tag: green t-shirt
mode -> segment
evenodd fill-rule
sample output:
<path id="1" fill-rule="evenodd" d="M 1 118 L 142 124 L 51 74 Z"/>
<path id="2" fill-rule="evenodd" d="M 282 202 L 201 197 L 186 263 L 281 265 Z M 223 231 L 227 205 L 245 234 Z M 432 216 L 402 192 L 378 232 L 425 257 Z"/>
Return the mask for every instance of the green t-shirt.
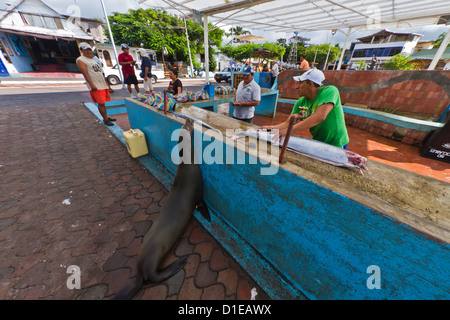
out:
<path id="1" fill-rule="evenodd" d="M 339 147 L 345 146 L 349 141 L 348 133 L 346 128 L 343 110 L 338 89 L 334 86 L 326 86 L 320 88 L 316 97 L 311 101 L 307 100 L 306 97 L 301 97 L 293 107 L 292 114 L 298 113 L 300 107 L 305 107 L 309 110 L 306 111 L 306 117 L 311 116 L 316 111 L 317 107 L 327 103 L 333 103 L 334 106 L 324 121 L 309 129 L 313 139 Z"/>

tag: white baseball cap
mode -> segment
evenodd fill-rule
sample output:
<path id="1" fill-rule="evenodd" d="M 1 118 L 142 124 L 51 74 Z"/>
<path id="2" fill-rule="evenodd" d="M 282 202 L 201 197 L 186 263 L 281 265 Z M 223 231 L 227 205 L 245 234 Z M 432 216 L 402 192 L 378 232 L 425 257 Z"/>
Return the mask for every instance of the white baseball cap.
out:
<path id="1" fill-rule="evenodd" d="M 121 47 L 122 51 L 124 49 L 129 49 L 129 46 L 127 44 L 123 43 L 122 45 L 121 43 Z"/>
<path id="2" fill-rule="evenodd" d="M 148 56 L 148 54 L 145 49 L 141 48 L 137 51 L 139 52 L 141 56 L 146 57 Z"/>
<path id="3" fill-rule="evenodd" d="M 322 71 L 316 69 L 312 69 L 307 71 L 300 76 L 294 77 L 292 78 L 296 81 L 302 81 L 309 80 L 321 86 L 322 86 L 322 83 L 325 79 L 325 77 Z"/>
<path id="4" fill-rule="evenodd" d="M 90 49 L 92 50 L 91 44 L 90 46 L 89 44 L 85 42 L 81 42 L 79 45 L 79 49 L 82 50 Z"/>

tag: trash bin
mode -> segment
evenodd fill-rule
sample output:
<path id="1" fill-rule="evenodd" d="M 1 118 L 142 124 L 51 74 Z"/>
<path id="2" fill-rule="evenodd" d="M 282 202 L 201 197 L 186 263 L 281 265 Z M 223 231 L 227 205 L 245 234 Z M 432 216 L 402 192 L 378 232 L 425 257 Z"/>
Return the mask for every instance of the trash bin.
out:
<path id="1" fill-rule="evenodd" d="M 422 148 L 420 148 L 420 154 L 421 156 L 450 163 L 450 121 L 446 121 L 448 122 L 441 128 L 435 131 L 429 135 L 424 139 L 424 144 Z"/>

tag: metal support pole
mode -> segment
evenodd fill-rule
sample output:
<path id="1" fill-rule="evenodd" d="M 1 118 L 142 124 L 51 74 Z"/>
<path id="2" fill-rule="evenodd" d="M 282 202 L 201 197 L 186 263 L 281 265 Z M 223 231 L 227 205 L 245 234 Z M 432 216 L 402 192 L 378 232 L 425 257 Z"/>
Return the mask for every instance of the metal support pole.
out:
<path id="1" fill-rule="evenodd" d="M 434 70 L 442 55 L 446 49 L 448 44 L 450 40 L 450 29 L 449 29 L 441 44 L 428 68 L 428 70 Z"/>
<path id="2" fill-rule="evenodd" d="M 120 69 L 120 68 L 117 51 L 112 33 L 110 26 L 110 25 L 106 10 L 103 0 L 100 0 L 102 5 L 103 10 L 105 17 L 109 33 L 109 34 L 113 48 L 116 59 L 117 64 L 119 72 L 120 77 L 122 82 L 122 89 L 126 88 L 125 87 L 125 85 L 123 75 Z"/>
<path id="3" fill-rule="evenodd" d="M 345 53 L 346 48 L 348 43 L 351 31 L 351 26 L 348 30 L 344 44 L 341 55 L 339 61 L 338 65 L 337 70 L 341 70 L 341 68 L 343 60 Z"/>
<path id="4" fill-rule="evenodd" d="M 316 58 L 319 46 L 320 45 L 317 45 L 314 58 L 313 63 L 315 63 L 316 62 Z"/>
<path id="5" fill-rule="evenodd" d="M 190 44 L 188 34 L 186 19 L 184 19 L 185 30 L 186 34 L 187 44 L 189 56 L 190 62 L 190 64 L 192 76 L 194 79 L 194 72 L 192 60 L 191 55 Z"/>
<path id="6" fill-rule="evenodd" d="M 204 43 L 205 49 L 204 47 L 205 55 L 205 84 L 209 84 L 209 46 L 208 23 L 208 19 L 207 15 L 205 15 L 203 16 L 204 22 Z"/>
<path id="7" fill-rule="evenodd" d="M 328 59 L 331 48 L 331 44 L 330 42 L 329 47 L 325 63 L 324 62 L 323 70 L 326 70 L 327 68 Z"/>
<path id="8" fill-rule="evenodd" d="M 328 60 L 331 49 L 332 42 L 334 35 L 336 32 L 334 29 L 332 32 L 332 36 L 330 42 L 328 51 L 325 63 L 323 69 L 324 70 L 326 70 L 328 62 Z"/>

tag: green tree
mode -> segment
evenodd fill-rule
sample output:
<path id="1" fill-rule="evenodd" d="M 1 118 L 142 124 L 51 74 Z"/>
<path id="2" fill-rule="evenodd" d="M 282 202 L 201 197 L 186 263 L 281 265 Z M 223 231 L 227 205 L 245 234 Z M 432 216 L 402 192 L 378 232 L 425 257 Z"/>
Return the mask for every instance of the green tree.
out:
<path id="1" fill-rule="evenodd" d="M 237 38 L 234 38 L 234 36 L 236 36 L 250 34 L 250 32 L 246 30 L 245 30 L 241 27 L 237 26 L 235 27 L 231 27 L 228 33 L 226 33 L 224 34 L 228 37 L 232 35 L 233 35 L 233 39 L 230 41 L 236 43 L 243 42 L 245 42 Z"/>
<path id="2" fill-rule="evenodd" d="M 447 33 L 445 32 L 443 32 L 443 33 L 439 35 L 435 41 L 433 43 L 433 48 L 439 48 L 441 44 Z M 448 43 L 447 47 L 450 47 L 450 41 L 449 44 Z"/>
<path id="3" fill-rule="evenodd" d="M 412 58 L 403 54 L 399 53 L 399 54 L 395 55 L 390 59 L 386 61 L 384 65 L 384 69 L 389 70 L 412 70 L 414 69 L 414 65 L 409 62 Z"/>
<path id="4" fill-rule="evenodd" d="M 306 60 L 309 62 L 314 62 L 318 63 L 318 68 L 321 68 L 325 63 L 329 48 L 331 44 L 326 44 L 306 46 L 304 42 L 299 42 L 297 43 L 290 43 L 286 49 L 283 59 L 285 61 L 287 61 L 289 53 L 293 45 L 297 44 L 297 54 L 299 59 L 300 55 L 304 55 Z M 340 58 L 341 50 L 337 45 L 335 46 L 331 46 L 330 53 L 328 59 L 328 63 Z"/>
<path id="5" fill-rule="evenodd" d="M 364 70 L 365 66 L 366 66 L 366 62 L 363 60 L 359 61 L 358 61 L 354 63 L 355 68 L 358 70 Z"/>
<path id="6" fill-rule="evenodd" d="M 329 50 L 330 52 L 328 58 L 328 63 L 332 62 L 340 58 L 341 50 L 338 46 L 333 46 L 332 45 L 330 49 L 330 44 L 322 44 L 320 45 L 314 45 L 310 46 L 306 49 L 304 53 L 305 57 L 308 62 L 313 62 L 315 57 L 315 62 L 318 63 L 318 68 L 322 68 L 325 63 L 327 56 Z"/>
<path id="7" fill-rule="evenodd" d="M 228 44 L 225 46 L 220 48 L 223 54 L 235 60 L 241 61 L 249 58 L 254 57 L 254 51 L 259 48 L 263 48 L 271 51 L 271 52 L 262 56 L 262 57 L 270 59 L 277 59 L 283 56 L 285 52 L 286 48 L 276 43 L 267 43 L 261 44 L 247 43 L 237 46 L 233 46 Z"/>
<path id="8" fill-rule="evenodd" d="M 187 44 L 184 27 L 184 21 L 163 11 L 151 9 L 143 9 L 133 10 L 131 9 L 125 14 L 115 12 L 109 17 L 111 25 L 111 29 L 116 43 L 126 43 L 131 46 L 143 46 L 147 48 L 155 50 L 160 54 L 163 46 L 167 47 L 168 52 L 167 61 L 189 61 L 189 57 Z M 203 28 L 191 21 L 186 21 L 187 25 L 191 54 L 204 54 L 204 35 Z M 214 47 L 220 47 L 222 42 L 224 31 L 218 28 L 209 32 L 209 50 L 210 54 L 215 53 Z M 208 26 L 212 29 L 212 23 Z"/>

